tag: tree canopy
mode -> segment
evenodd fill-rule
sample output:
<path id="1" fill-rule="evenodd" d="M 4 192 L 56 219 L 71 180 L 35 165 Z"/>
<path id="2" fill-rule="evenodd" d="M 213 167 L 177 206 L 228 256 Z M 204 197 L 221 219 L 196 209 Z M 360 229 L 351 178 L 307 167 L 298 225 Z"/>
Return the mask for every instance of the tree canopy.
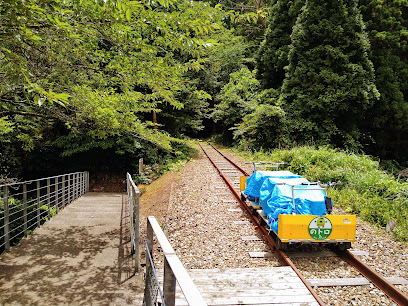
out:
<path id="1" fill-rule="evenodd" d="M 74 157 L 80 154 L 110 152 L 132 160 L 146 155 L 173 154 L 182 149 L 182 138 L 186 136 L 220 134 L 228 141 L 266 149 L 302 143 L 331 145 L 336 147 L 359 150 L 404 164 L 408 157 L 408 69 L 406 56 L 408 35 L 408 1 L 345 0 L 331 1 L 312 0 L 232 1 L 209 2 L 178 0 L 142 1 L 96 0 L 5 0 L 0 3 L 0 173 L 18 176 L 34 165 L 40 166 L 58 158 Z"/>
<path id="2" fill-rule="evenodd" d="M 152 112 L 160 112 L 167 104 L 175 109 L 182 109 L 184 104 L 175 97 L 185 88 L 184 73 L 190 70 L 199 69 L 203 62 L 201 56 L 216 42 L 207 36 L 221 27 L 221 11 L 203 2 L 173 1 L 82 1 L 23 1 L 5 0 L 0 7 L 1 24 L 0 45 L 0 109 L 1 125 L 8 127 L 2 131 L 2 138 L 7 136 L 27 151 L 33 150 L 38 143 L 52 141 L 72 134 L 70 142 L 81 141 L 72 153 L 102 145 L 100 140 L 131 135 L 137 139 L 148 141 L 168 150 L 172 149 L 171 143 L 174 139 L 164 131 L 153 129 Z M 101 146 L 118 145 L 109 141 Z"/>

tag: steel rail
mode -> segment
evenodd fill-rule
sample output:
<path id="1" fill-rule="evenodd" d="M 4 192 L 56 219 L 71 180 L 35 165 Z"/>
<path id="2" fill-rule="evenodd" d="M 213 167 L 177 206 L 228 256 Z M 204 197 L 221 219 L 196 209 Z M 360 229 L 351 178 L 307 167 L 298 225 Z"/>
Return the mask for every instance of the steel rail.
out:
<path id="1" fill-rule="evenodd" d="M 250 176 L 250 174 L 240 167 L 234 162 L 230 159 L 227 157 L 215 147 L 210 143 L 207 144 L 209 145 L 215 150 L 223 157 L 229 162 L 238 170 L 243 174 L 246 176 Z"/>
<path id="2" fill-rule="evenodd" d="M 399 305 L 408 305 L 408 296 L 392 284 L 386 279 L 360 259 L 355 256 L 347 250 L 345 251 L 337 251 L 338 256 L 355 268 L 363 275 L 382 291 L 390 297 L 393 301 Z"/>
<path id="3" fill-rule="evenodd" d="M 347 250 L 343 251 L 337 251 L 338 256 L 355 268 L 378 288 L 382 291 L 396 303 L 399 305 L 408 305 L 408 296 L 392 284 L 386 279 L 373 269 L 362 261 L 357 257 Z M 270 247 L 269 239 L 271 240 L 274 249 L 273 250 L 275 255 L 282 264 L 280 258 L 286 261 L 285 257 L 290 261 L 287 257 L 285 253 L 277 249 L 275 242 L 269 234 L 267 233 L 265 228 L 259 224 L 259 219 L 253 217 L 252 212 L 251 214 L 250 220 L 257 226 L 258 231 L 260 231 L 264 239 Z M 245 206 L 249 209 L 247 205 L 239 198 L 235 194 L 236 192 L 234 188 L 234 194 L 237 199 L 241 205 L 241 207 Z M 212 147 L 222 156 L 227 160 L 230 161 L 224 154 L 217 149 L 211 144 L 208 144 Z M 232 163 L 238 169 L 244 174 L 244 170 L 240 169 L 236 164 Z M 297 268 L 293 266 L 293 267 L 296 273 Z M 280 252 L 283 254 L 276 255 Z M 266 236 L 263 232 L 266 231 Z M 221 171 L 216 167 L 219 172 Z M 300 277 L 303 281 L 301 275 Z M 255 222 L 253 220 L 254 218 Z"/>
<path id="4" fill-rule="evenodd" d="M 286 266 L 290 266 L 293 270 L 298 276 L 319 304 L 320 305 L 325 305 L 325 304 L 313 289 L 301 273 L 290 259 L 286 254 L 286 253 L 278 249 L 276 243 L 265 228 L 261 225 L 259 220 L 252 213 L 250 209 L 246 203 L 242 201 L 239 194 L 228 180 L 224 175 L 219 167 L 215 163 L 213 160 L 199 143 L 199 145 L 204 153 L 219 173 L 219 174 L 227 185 L 234 196 L 248 217 L 255 226 L 255 229 L 259 232 L 266 243 L 271 249 L 281 265 Z M 246 172 L 234 163 L 233 165 L 242 172 Z M 228 160 L 222 153 L 216 150 L 221 156 Z"/>

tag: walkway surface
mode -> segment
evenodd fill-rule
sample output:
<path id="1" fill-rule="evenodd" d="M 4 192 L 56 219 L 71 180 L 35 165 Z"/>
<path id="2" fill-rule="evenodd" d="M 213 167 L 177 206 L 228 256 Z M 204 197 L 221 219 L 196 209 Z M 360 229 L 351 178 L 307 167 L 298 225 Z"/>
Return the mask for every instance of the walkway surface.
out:
<path id="1" fill-rule="evenodd" d="M 134 262 L 130 254 L 129 231 L 129 219 L 126 205 L 122 194 L 102 193 L 88 193 L 72 203 L 31 235 L 12 248 L 10 253 L 0 255 L 0 305 L 124 305 L 128 304 L 142 305 L 142 294 L 144 285 L 141 276 L 132 276 L 134 269 Z"/>
<path id="2" fill-rule="evenodd" d="M 213 306 L 231 306 L 235 305 L 258 306 L 306 306 L 318 306 L 318 303 L 304 284 L 290 266 L 282 266 L 280 267 L 242 268 L 193 269 L 188 270 L 188 272 L 201 294 L 206 304 Z M 189 306 L 180 288 L 177 284 L 175 306 Z M 163 270 L 158 270 L 159 280 L 162 279 Z"/>

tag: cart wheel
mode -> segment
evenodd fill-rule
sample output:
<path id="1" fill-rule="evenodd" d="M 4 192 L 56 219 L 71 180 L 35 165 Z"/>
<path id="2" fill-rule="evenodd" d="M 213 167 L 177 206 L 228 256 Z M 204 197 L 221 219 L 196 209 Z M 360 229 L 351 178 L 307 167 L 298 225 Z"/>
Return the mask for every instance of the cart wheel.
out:
<path id="1" fill-rule="evenodd" d="M 283 251 L 287 250 L 288 243 L 282 242 L 278 237 L 277 241 L 277 245 L 278 249 Z"/>
<path id="2" fill-rule="evenodd" d="M 343 242 L 345 243 L 341 243 L 338 245 L 338 249 L 342 251 L 346 250 L 347 249 L 351 248 L 351 242 Z"/>
<path id="3" fill-rule="evenodd" d="M 258 218 L 259 223 L 262 227 L 263 226 L 267 225 L 266 221 L 262 218 L 263 217 L 259 215 L 257 216 Z"/>

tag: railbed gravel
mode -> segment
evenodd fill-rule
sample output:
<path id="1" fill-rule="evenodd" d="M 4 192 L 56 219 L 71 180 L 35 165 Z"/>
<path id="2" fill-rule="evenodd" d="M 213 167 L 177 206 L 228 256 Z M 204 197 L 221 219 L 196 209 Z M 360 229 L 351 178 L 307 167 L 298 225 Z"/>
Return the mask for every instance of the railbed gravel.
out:
<path id="1" fill-rule="evenodd" d="M 262 252 L 270 251 L 268 247 L 263 241 L 243 241 L 240 236 L 259 236 L 252 224 L 234 224 L 233 221 L 242 221 L 247 220 L 242 211 L 227 211 L 239 208 L 239 204 L 232 201 L 235 199 L 224 184 L 217 172 L 201 152 L 198 157 L 189 162 L 179 173 L 175 180 L 167 215 L 162 225 L 171 244 L 182 262 L 187 269 L 232 268 L 271 267 L 280 266 L 276 258 L 249 258 L 249 251 Z M 395 241 L 391 235 L 358 219 L 356 242 L 352 244 L 354 250 L 366 251 L 368 255 L 362 256 L 363 261 L 367 263 L 384 276 L 399 276 L 408 279 L 408 246 Z M 322 287 L 315 288 L 322 300 L 329 305 L 395 305 L 392 301 L 373 285 L 360 286 Z M 306 278 L 336 278 L 361 277 L 358 272 L 342 261 L 337 257 L 301 257 L 297 256 L 291 259 Z M 252 173 L 252 168 L 227 150 L 225 154 L 250 173 Z M 316 247 L 295 247 L 292 251 L 316 251 Z M 408 294 L 408 285 L 403 285 L 396 286 Z M 338 208 L 334 213 L 343 213 Z"/>

